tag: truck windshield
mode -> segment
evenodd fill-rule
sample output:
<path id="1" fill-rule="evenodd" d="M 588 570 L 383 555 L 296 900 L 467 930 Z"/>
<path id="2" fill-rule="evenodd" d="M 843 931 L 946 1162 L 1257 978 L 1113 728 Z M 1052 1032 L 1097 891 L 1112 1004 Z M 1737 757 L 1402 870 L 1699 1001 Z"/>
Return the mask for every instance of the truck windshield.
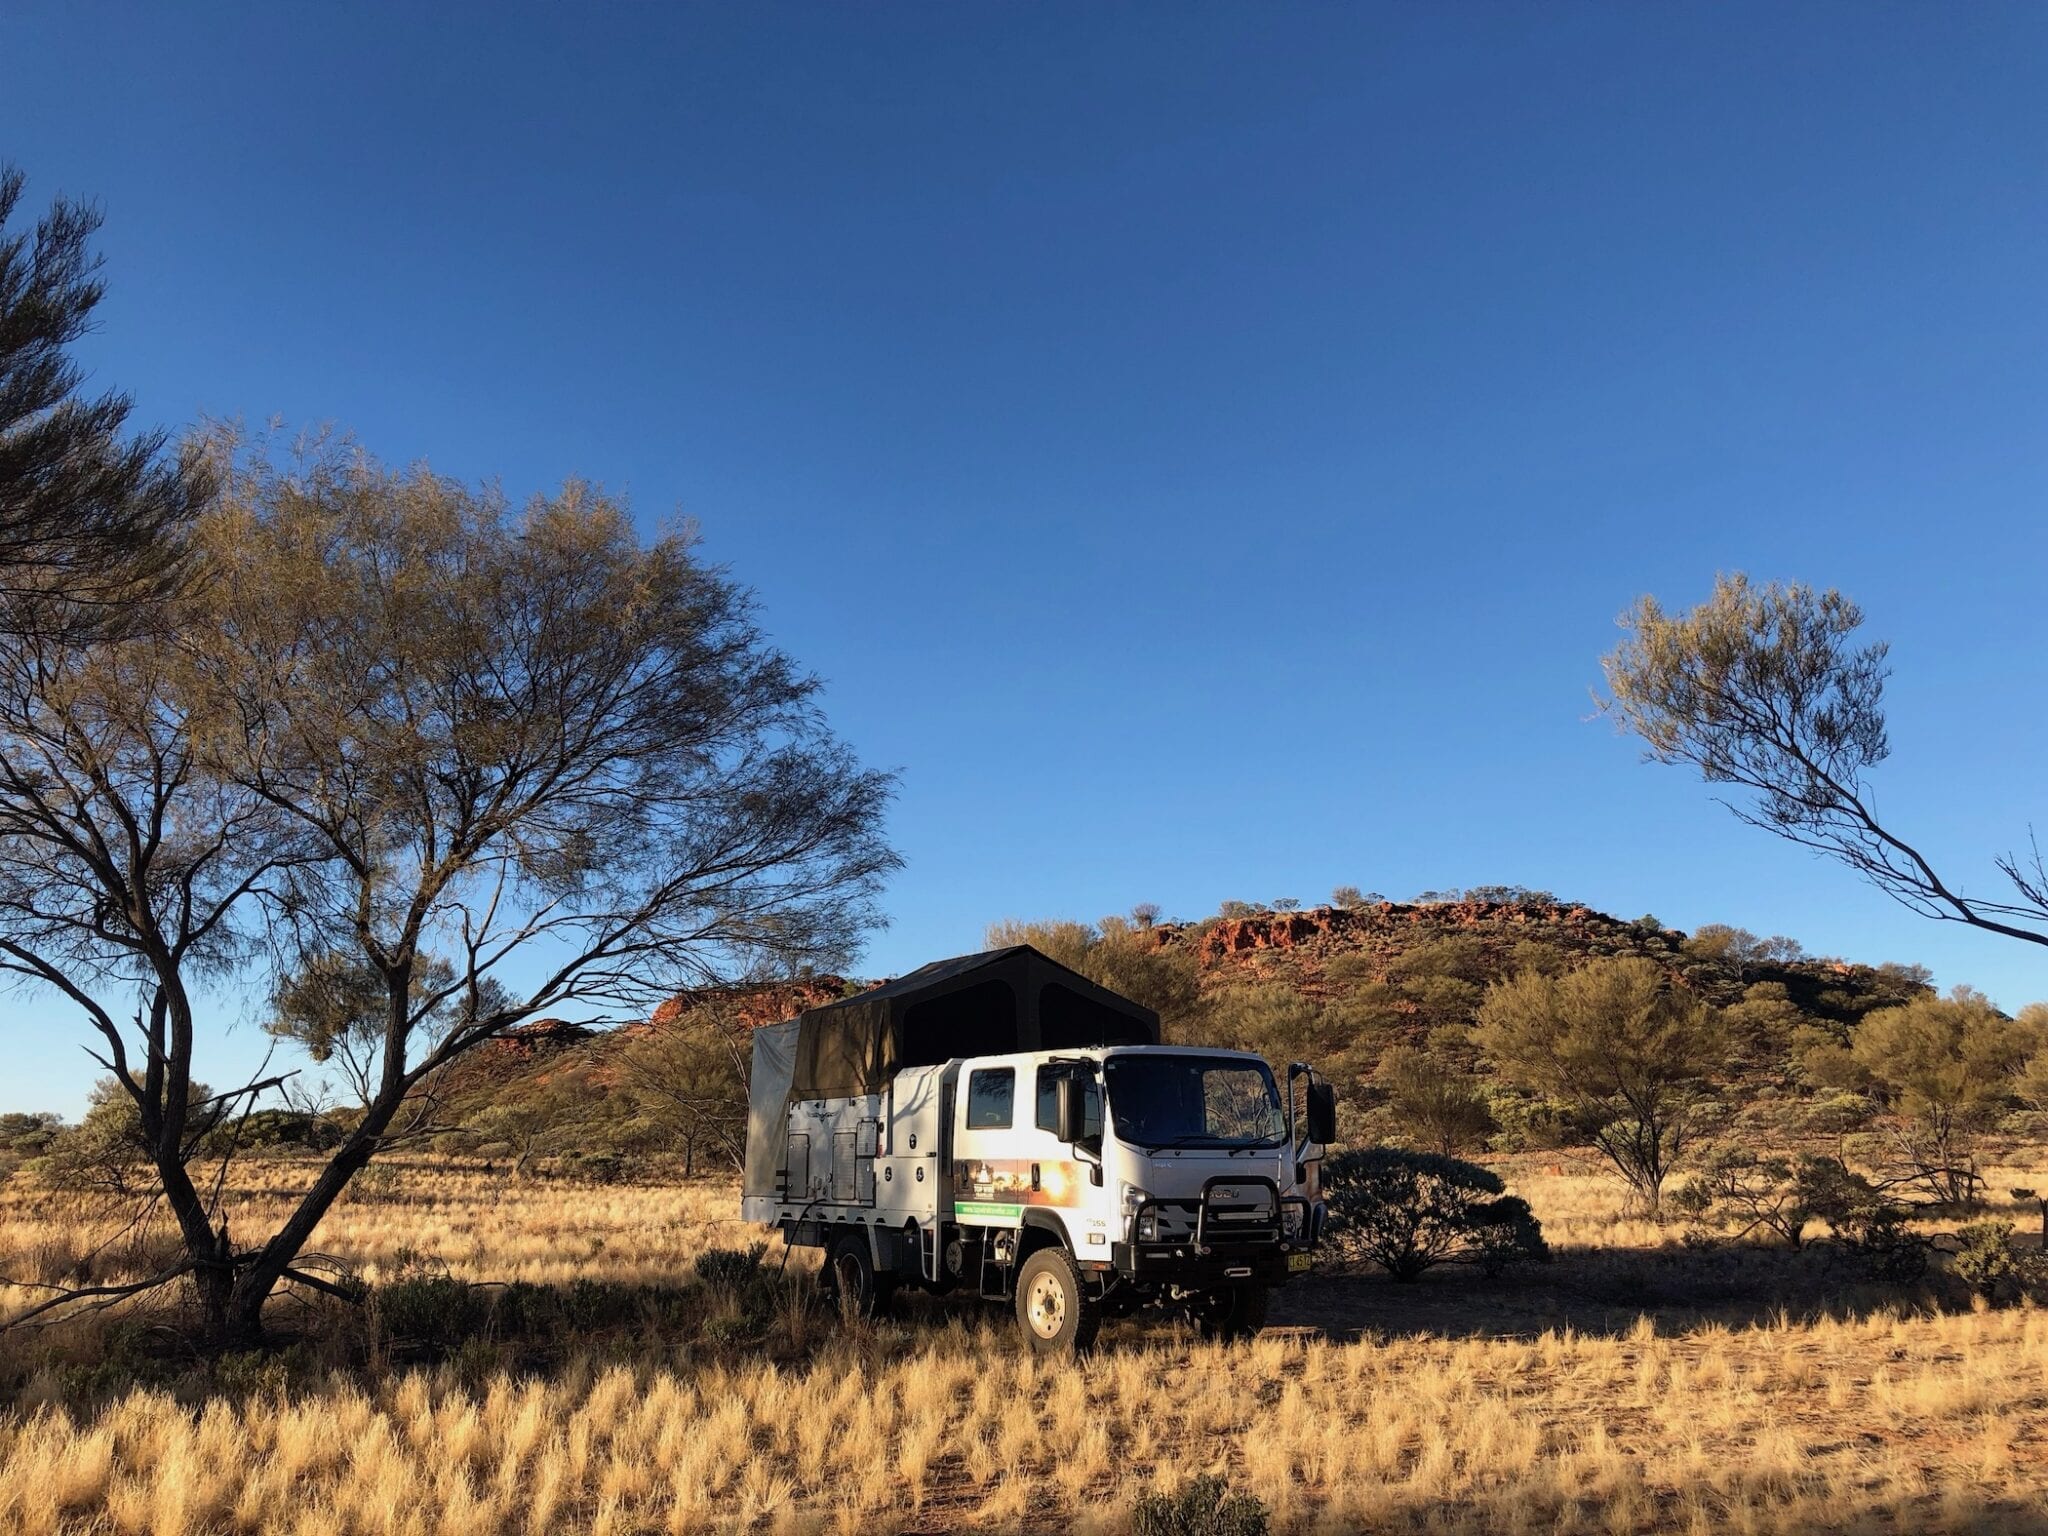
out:
<path id="1" fill-rule="evenodd" d="M 1265 1063 L 1237 1058 L 1157 1054 L 1112 1055 L 1104 1063 L 1104 1074 L 1115 1132 L 1129 1142 L 1155 1148 L 1176 1145 L 1254 1146 L 1279 1144 L 1286 1134 L 1273 1074 Z"/>

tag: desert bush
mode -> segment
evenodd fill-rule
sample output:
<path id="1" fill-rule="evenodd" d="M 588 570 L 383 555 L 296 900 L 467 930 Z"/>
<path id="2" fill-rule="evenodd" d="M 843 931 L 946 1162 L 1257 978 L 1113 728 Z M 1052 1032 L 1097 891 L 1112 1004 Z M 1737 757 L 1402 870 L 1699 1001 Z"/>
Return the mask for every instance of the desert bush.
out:
<path id="1" fill-rule="evenodd" d="M 1982 995 L 1959 987 L 1949 997 L 1921 996 L 1908 1003 L 1870 1013 L 1856 1030 L 1848 1053 L 1891 1115 L 1889 1174 L 1899 1181 L 1913 1184 L 1936 1202 L 1952 1205 L 1970 1204 L 1983 1184 L 1976 1163 L 1976 1140 L 1998 1111 L 2020 1094 L 2023 1070 L 2048 1033 L 2048 1021 L 2034 1016 L 2008 1021 Z"/>
<path id="2" fill-rule="evenodd" d="M 1211 1043 L 1254 1051 L 1275 1062 L 1304 1058 L 1314 1052 L 1320 1010 L 1316 1003 L 1282 981 L 1240 983 L 1218 989 L 1208 1000 L 1207 1039 Z"/>
<path id="3" fill-rule="evenodd" d="M 1537 905 L 1552 906 L 1559 905 L 1557 897 L 1549 891 L 1525 887 L 1517 884 L 1482 884 L 1467 888 L 1464 893 L 1466 901 L 1514 905 Z"/>
<path id="4" fill-rule="evenodd" d="M 1508 1083 L 1565 1105 L 1583 1137 L 1600 1151 L 1629 1189 L 1632 1204 L 1655 1217 L 1673 1164 L 1699 1132 L 1699 1109 L 1708 1095 L 1707 1077 L 1725 1060 L 1725 1045 L 1714 1015 L 1701 1001 L 1669 983 L 1663 967 L 1644 957 L 1594 959 L 1556 978 L 1526 971 L 1493 984 L 1480 1011 L 1477 1043 Z"/>
<path id="5" fill-rule="evenodd" d="M 1223 1477 L 1206 1475 L 1191 1480 L 1171 1493 L 1152 1493 L 1140 1498 L 1132 1509 L 1129 1529 L 1133 1536 L 1267 1536 L 1270 1516 L 1263 1503 L 1250 1493 L 1231 1493 Z"/>
<path id="6" fill-rule="evenodd" d="M 1388 1096 L 1388 1107 L 1401 1126 L 1431 1150 L 1448 1157 L 1483 1144 L 1497 1126 L 1476 1077 L 1437 1049 L 1425 1050 L 1397 1045 L 1381 1056 L 1376 1077 Z"/>
<path id="7" fill-rule="evenodd" d="M 1727 1146 L 1709 1152 L 1693 1179 L 1673 1192 L 1673 1200 L 1682 1213 L 1706 1222 L 1736 1226 L 1738 1239 L 1762 1229 L 1776 1236 L 1788 1247 L 1798 1249 L 1814 1216 L 1812 1197 L 1834 1177 L 1831 1172 L 1816 1171 L 1817 1159 L 1761 1156 L 1745 1147 Z"/>
<path id="8" fill-rule="evenodd" d="M 768 1246 L 765 1242 L 754 1242 L 744 1250 L 710 1249 L 699 1255 L 694 1262 L 694 1270 L 698 1278 L 709 1287 L 738 1290 L 761 1276 Z"/>
<path id="9" fill-rule="evenodd" d="M 1388 967 L 1391 975 L 1405 982 L 1427 977 L 1446 977 L 1475 984 L 1487 980 L 1492 971 L 1485 948 L 1477 938 L 1467 934 L 1453 934 L 1411 948 L 1397 956 Z"/>
<path id="10" fill-rule="evenodd" d="M 2016 1299 L 2028 1279 L 2028 1265 L 2012 1243 L 2014 1228 L 2010 1222 L 1996 1220 L 1973 1223 L 1956 1232 L 1958 1246 L 1950 1261 L 1951 1270 L 1974 1294 L 1994 1303 Z"/>
<path id="11" fill-rule="evenodd" d="M 1827 1223 L 1839 1243 L 1875 1280 L 1909 1282 L 1925 1273 L 1931 1241 L 1910 1228 L 1908 1210 L 1888 1198 L 1875 1183 L 1834 1158 L 1818 1157 L 1802 1161 L 1802 1195 L 1812 1218 Z"/>
<path id="12" fill-rule="evenodd" d="M 1501 1178 L 1483 1167 L 1447 1156 L 1387 1148 L 1370 1148 L 1344 1153 L 1324 1166 L 1323 1191 L 1329 1207 L 1331 1239 L 1342 1253 L 1380 1265 L 1397 1280 L 1411 1281 L 1433 1266 L 1449 1262 L 1475 1262 L 1491 1273 L 1518 1259 L 1548 1260 L 1549 1253 L 1538 1222 L 1523 1199 L 1506 1195 Z"/>
<path id="13" fill-rule="evenodd" d="M 374 1288 L 369 1299 L 372 1332 L 382 1344 L 400 1349 L 436 1355 L 482 1332 L 490 1323 L 492 1307 L 482 1289 L 444 1275 L 421 1275 L 402 1279 Z"/>
<path id="14" fill-rule="evenodd" d="M 562 1172 L 572 1177 L 594 1183 L 608 1185 L 626 1182 L 630 1171 L 627 1159 L 618 1152 L 607 1150 L 574 1152 L 562 1160 Z"/>

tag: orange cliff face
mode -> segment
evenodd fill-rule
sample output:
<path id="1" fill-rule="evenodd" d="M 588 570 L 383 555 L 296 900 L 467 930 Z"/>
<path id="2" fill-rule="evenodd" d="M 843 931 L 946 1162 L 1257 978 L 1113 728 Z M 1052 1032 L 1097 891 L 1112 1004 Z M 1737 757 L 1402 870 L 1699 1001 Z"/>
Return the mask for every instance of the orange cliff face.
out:
<path id="1" fill-rule="evenodd" d="M 1624 933 L 1640 933 L 1632 925 L 1576 904 L 1461 901 L 1423 904 L 1384 903 L 1352 908 L 1325 906 L 1290 912 L 1263 912 L 1244 917 L 1217 919 L 1206 925 L 1160 924 L 1147 931 L 1162 946 L 1194 938 L 1199 959 L 1206 967 L 1244 953 L 1404 938 L 1423 928 L 1435 935 L 1462 930 L 1516 929 L 1518 938 L 1547 939 L 1573 947 L 1593 948 Z M 1665 931 L 1674 944 L 1683 936 Z"/>

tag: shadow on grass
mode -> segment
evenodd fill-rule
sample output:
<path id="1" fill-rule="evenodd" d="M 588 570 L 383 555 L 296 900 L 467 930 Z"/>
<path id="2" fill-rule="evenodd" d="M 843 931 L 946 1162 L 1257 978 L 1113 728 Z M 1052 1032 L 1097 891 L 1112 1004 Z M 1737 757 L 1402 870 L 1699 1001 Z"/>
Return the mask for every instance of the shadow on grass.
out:
<path id="1" fill-rule="evenodd" d="M 1733 1242 L 1700 1247 L 1672 1245 L 1649 1248 L 1558 1248 L 1553 1263 L 1519 1265 L 1494 1278 L 1462 1266 L 1443 1266 L 1410 1283 L 1398 1283 L 1376 1270 L 1321 1270 L 1274 1295 L 1272 1324 L 1315 1328 L 1336 1340 L 1398 1335 L 1521 1339 L 1565 1329 L 1583 1335 L 1619 1335 L 1634 1331 L 1645 1317 L 1660 1334 L 1679 1334 L 1708 1324 L 1736 1328 L 1823 1317 L 1851 1320 L 1888 1312 L 1968 1307 L 1968 1296 L 1938 1273 L 1903 1282 L 1876 1277 L 1867 1261 L 1829 1242 L 1812 1242 L 1799 1250 Z"/>
<path id="2" fill-rule="evenodd" d="M 264 1349 L 208 1360 L 191 1347 L 192 1318 L 174 1306 L 94 1318 L 29 1336 L 0 1335 L 0 1400 L 80 1403 L 148 1385 L 188 1397 L 318 1389 L 326 1380 L 365 1382 L 409 1366 L 446 1367 L 477 1382 L 502 1372 L 546 1378 L 593 1362 L 683 1370 L 767 1364 L 800 1369 L 828 1355 L 878 1365 L 937 1346 L 1008 1355 L 1026 1348 L 1006 1304 L 903 1293 L 875 1320 L 844 1317 L 819 1290 L 814 1273 L 771 1252 L 722 1255 L 690 1282 L 659 1286 L 590 1280 L 567 1284 L 470 1285 L 441 1274 L 418 1274 L 373 1288 L 359 1307 L 299 1291 L 280 1296 L 266 1315 L 271 1337 Z M 1532 1338 L 1548 1331 L 1619 1337 L 1648 1322 L 1659 1334 L 1676 1335 L 1707 1325 L 1741 1328 L 1773 1322 L 1966 1307 L 1969 1298 L 1939 1275 L 1909 1285 L 1876 1282 L 1854 1258 L 1824 1243 L 1797 1251 L 1738 1244 L 1709 1247 L 1563 1248 L 1551 1264 L 1519 1266 L 1498 1277 L 1449 1266 L 1402 1285 L 1379 1273 L 1322 1270 L 1279 1290 L 1272 1299 L 1270 1326 L 1308 1330 L 1338 1342 L 1404 1337 Z M 1186 1325 L 1150 1310 L 1107 1327 L 1098 1348 L 1104 1354 L 1159 1347 Z"/>

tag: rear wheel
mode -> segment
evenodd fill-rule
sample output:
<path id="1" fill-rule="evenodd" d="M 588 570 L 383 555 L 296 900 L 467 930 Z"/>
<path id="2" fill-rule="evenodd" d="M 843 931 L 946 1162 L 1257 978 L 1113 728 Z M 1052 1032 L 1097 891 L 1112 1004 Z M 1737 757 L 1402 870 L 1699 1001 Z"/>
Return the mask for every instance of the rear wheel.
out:
<path id="1" fill-rule="evenodd" d="M 849 1233 L 840 1237 L 828 1251 L 824 1278 L 827 1295 L 844 1311 L 860 1317 L 872 1317 L 886 1301 L 886 1294 L 874 1267 L 868 1238 L 865 1233 Z"/>
<path id="2" fill-rule="evenodd" d="M 1072 1354 L 1090 1347 L 1100 1326 L 1100 1304 L 1087 1290 L 1071 1258 L 1063 1249 L 1048 1247 L 1028 1256 L 1020 1271 L 1015 1294 L 1016 1313 L 1027 1344 L 1041 1354 Z"/>
<path id="3" fill-rule="evenodd" d="M 1223 1341 L 1239 1340 L 1255 1335 L 1266 1323 L 1270 1293 L 1269 1287 L 1255 1284 L 1229 1287 L 1208 1293 L 1197 1300 L 1192 1309 L 1195 1323 L 1203 1337 Z"/>

